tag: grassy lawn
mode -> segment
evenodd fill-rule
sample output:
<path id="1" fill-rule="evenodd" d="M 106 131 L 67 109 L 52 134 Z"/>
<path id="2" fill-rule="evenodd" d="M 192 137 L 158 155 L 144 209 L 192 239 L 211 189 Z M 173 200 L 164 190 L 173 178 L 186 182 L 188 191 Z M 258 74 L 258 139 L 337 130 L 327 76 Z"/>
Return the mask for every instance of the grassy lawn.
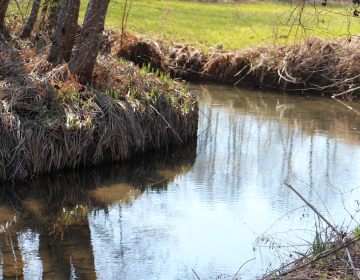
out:
<path id="1" fill-rule="evenodd" d="M 315 6 L 306 6 L 303 15 L 306 30 L 295 25 L 291 27 L 293 23 L 298 24 L 298 9 L 290 16 L 296 5 L 277 2 L 265 2 L 234 4 L 220 3 L 204 3 L 177 1 L 134 0 L 132 6 L 128 20 L 127 27 L 130 32 L 141 33 L 151 36 L 156 36 L 183 43 L 187 43 L 206 50 L 210 47 L 223 47 L 223 49 L 236 49 L 277 42 L 281 43 L 292 42 L 297 39 L 302 39 L 306 36 L 318 36 L 331 39 L 360 33 L 359 19 L 351 16 L 352 10 L 347 8 L 345 4 L 330 3 L 325 7 L 321 6 L 321 2 Z M 121 29 L 121 13 L 124 1 L 114 0 L 110 4 L 106 22 L 107 26 L 116 29 Z M 80 14 L 84 15 L 87 3 L 83 2 Z"/>
<path id="2" fill-rule="evenodd" d="M 360 33 L 360 19 L 352 16 L 353 10 L 346 5 L 329 1 L 326 7 L 321 6 L 321 2 L 315 5 L 305 6 L 302 18 L 304 28 L 298 28 L 298 8 L 294 11 L 296 4 L 291 5 L 287 3 L 273 2 L 262 2 L 233 4 L 227 3 L 205 3 L 176 1 L 134 0 L 129 16 L 127 26 L 128 31 L 143 34 L 150 37 L 157 36 L 172 41 L 184 43 L 207 50 L 211 47 L 227 49 L 238 49 L 272 43 L 278 43 L 282 44 L 304 39 L 308 36 L 317 36 L 330 39 L 338 38 Z M 105 25 L 116 30 L 121 30 L 121 17 L 124 1 L 118 0 L 111 0 Z M 81 1 L 80 20 L 84 18 L 88 0 Z M 27 2 L 23 0 L 24 7 Z M 16 7 L 14 2 L 11 7 Z M 30 4 L 28 11 L 32 8 Z"/>

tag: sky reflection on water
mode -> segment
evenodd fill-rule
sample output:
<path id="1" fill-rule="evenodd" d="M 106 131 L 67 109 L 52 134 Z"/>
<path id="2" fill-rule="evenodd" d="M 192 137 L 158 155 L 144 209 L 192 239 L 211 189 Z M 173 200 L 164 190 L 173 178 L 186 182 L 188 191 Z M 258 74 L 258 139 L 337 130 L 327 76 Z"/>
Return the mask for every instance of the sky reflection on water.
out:
<path id="1" fill-rule="evenodd" d="M 192 269 L 203 279 L 213 279 L 221 273 L 234 275 L 245 261 L 257 257 L 241 269 L 240 275 L 244 280 L 261 273 L 276 255 L 274 250 L 253 251 L 255 238 L 266 231 L 273 236 L 298 242 L 297 237 L 311 238 L 314 225 L 314 215 L 304 205 L 283 183 L 286 179 L 310 202 L 326 216 L 331 212 L 332 222 L 346 227 L 349 223 L 349 216 L 344 209 L 344 204 L 352 214 L 356 211 L 359 194 L 359 165 L 360 157 L 359 140 L 360 116 L 333 100 L 290 96 L 281 93 L 240 90 L 232 87 L 196 85 L 192 87 L 201 93 L 201 115 L 197 142 L 187 147 L 156 155 L 125 164 L 83 170 L 50 177 L 39 178 L 37 182 L 12 189 L 9 185 L 4 191 L 0 214 L 0 278 L 15 277 L 30 279 L 67 279 L 71 278 L 98 279 L 197 279 Z M 63 226 L 64 220 L 72 225 Z M 340 192 L 344 192 L 343 201 Z"/>

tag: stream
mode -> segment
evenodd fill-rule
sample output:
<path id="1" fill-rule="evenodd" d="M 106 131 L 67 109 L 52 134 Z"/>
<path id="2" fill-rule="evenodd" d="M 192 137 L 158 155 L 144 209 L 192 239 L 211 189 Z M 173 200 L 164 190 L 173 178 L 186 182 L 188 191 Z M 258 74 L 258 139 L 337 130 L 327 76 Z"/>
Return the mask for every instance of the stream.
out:
<path id="1" fill-rule="evenodd" d="M 250 90 L 221 85 L 194 84 L 190 88 L 199 94 L 200 112 L 198 138 L 184 146 L 138 158 L 128 162 L 62 172 L 37 178 L 33 181 L 20 184 L 4 184 L 0 188 L 0 279 L 122 279 L 126 280 L 179 279 L 229 279 L 236 274 L 239 279 L 251 279 L 290 260 L 299 252 L 304 252 L 313 240 L 317 228 L 324 226 L 302 200 L 283 183 L 288 182 L 309 202 L 328 219 L 344 231 L 352 230 L 360 220 L 356 215 L 359 209 L 360 187 L 360 102 L 263 90 Z"/>

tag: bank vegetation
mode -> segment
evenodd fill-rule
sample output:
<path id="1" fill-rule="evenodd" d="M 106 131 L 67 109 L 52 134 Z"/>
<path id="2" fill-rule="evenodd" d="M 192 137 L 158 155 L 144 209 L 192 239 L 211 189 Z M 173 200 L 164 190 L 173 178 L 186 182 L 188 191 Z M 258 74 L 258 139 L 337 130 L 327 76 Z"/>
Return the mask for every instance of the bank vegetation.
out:
<path id="1" fill-rule="evenodd" d="M 360 62 L 357 58 L 360 39 L 357 35 L 347 39 L 327 40 L 314 37 L 295 44 L 277 47 L 273 46 L 244 49 L 233 51 L 214 51 L 207 53 L 190 46 L 175 43 L 168 46 L 160 39 L 148 39 L 128 34 L 124 43 L 113 50 L 116 54 L 124 56 L 138 64 L 151 63 L 152 67 L 170 73 L 174 77 L 191 80 L 212 81 L 226 83 L 254 88 L 273 88 L 302 93 L 311 91 L 322 95 L 333 96 L 345 96 L 350 99 L 358 95 L 360 72 Z"/>
<path id="2" fill-rule="evenodd" d="M 187 84 L 179 79 L 175 81 L 162 72 L 157 72 L 148 67 L 139 68 L 131 62 L 102 53 L 97 58 L 90 84 L 81 83 L 79 77 L 71 75 L 64 78 L 68 65 L 64 63 L 54 65 L 46 60 L 50 43 L 44 36 L 39 42 L 19 39 L 1 43 L 0 48 L 0 102 L 0 135 L 1 139 L 0 180 L 17 180 L 63 169 L 129 159 L 152 150 L 166 149 L 173 145 L 181 145 L 196 136 L 198 123 L 198 104 L 195 95 L 187 90 Z M 42 47 L 36 47 L 36 43 Z"/>

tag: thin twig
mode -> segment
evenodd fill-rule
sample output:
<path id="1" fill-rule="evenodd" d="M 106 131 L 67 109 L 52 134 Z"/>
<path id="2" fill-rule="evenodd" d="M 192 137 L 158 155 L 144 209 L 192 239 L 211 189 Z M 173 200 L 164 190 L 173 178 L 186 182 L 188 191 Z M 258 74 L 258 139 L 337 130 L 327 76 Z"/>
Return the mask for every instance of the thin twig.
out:
<path id="1" fill-rule="evenodd" d="M 344 237 L 344 234 L 338 231 L 335 226 L 331 224 L 328 220 L 319 213 L 314 206 L 309 203 L 305 198 L 301 196 L 301 194 L 296 191 L 290 184 L 285 181 L 284 184 L 294 192 L 318 215 L 324 222 L 328 224 L 328 226 L 332 228 L 338 235 Z"/>
<path id="2" fill-rule="evenodd" d="M 255 260 L 255 258 L 248 260 L 244 263 L 243 263 L 239 269 L 233 277 L 233 279 L 235 279 L 237 275 L 240 271 L 244 265 L 253 260 Z"/>
<path id="3" fill-rule="evenodd" d="M 192 270 L 198 279 L 199 280 L 201 280 L 197 273 L 196 273 L 194 269 L 192 269 Z"/>
<path id="4" fill-rule="evenodd" d="M 181 143 L 183 143 L 182 139 L 180 137 L 176 132 L 166 120 L 157 110 L 156 108 L 151 105 L 149 106 L 154 109 L 159 116 L 163 119 L 170 128 L 178 138 L 179 139 Z"/>

